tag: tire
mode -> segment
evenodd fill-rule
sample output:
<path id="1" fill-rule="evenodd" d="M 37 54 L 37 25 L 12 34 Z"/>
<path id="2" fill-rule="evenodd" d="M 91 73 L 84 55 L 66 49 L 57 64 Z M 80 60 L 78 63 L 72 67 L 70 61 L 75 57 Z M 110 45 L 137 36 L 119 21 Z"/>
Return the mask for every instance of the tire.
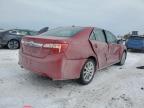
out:
<path id="1" fill-rule="evenodd" d="M 7 45 L 8 48 L 11 49 L 18 49 L 20 46 L 19 41 L 15 40 L 10 40 Z"/>
<path id="2" fill-rule="evenodd" d="M 120 62 L 119 61 L 118 65 L 122 65 L 121 66 L 125 64 L 126 56 L 127 55 L 126 52 L 123 52 Z"/>
<path id="3" fill-rule="evenodd" d="M 83 85 L 85 85 L 89 84 L 92 80 L 94 76 L 96 69 L 96 64 L 94 60 L 92 59 L 88 59 L 84 65 L 81 71 L 80 78 L 78 80 L 79 83 Z"/>

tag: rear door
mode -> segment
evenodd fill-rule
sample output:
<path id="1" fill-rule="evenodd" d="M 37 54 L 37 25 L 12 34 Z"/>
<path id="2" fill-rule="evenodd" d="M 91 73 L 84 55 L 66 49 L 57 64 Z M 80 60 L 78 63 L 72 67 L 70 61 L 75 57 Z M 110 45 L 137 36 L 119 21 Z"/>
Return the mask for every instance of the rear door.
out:
<path id="1" fill-rule="evenodd" d="M 117 40 L 116 36 L 114 36 L 111 32 L 107 31 L 105 31 L 106 39 L 107 37 L 108 49 L 108 65 L 113 64 L 119 61 L 120 57 L 120 55 L 121 45 L 117 43 Z"/>
<path id="2" fill-rule="evenodd" d="M 90 37 L 90 41 L 92 45 L 92 47 L 95 53 L 98 58 L 99 69 L 104 68 L 107 64 L 107 59 L 108 45 L 107 45 L 105 36 L 103 32 L 103 30 L 95 28 L 92 33 Z"/>

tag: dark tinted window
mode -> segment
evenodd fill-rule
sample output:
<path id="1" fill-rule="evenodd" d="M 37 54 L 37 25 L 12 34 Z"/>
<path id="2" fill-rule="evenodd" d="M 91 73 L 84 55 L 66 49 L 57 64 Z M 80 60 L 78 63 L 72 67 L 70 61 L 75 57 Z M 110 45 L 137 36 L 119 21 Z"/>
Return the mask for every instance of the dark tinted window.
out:
<path id="1" fill-rule="evenodd" d="M 53 29 L 52 29 L 40 35 L 43 36 L 51 36 L 64 37 L 70 37 L 81 31 L 83 28 L 79 27 L 61 27 Z"/>
<path id="2" fill-rule="evenodd" d="M 94 32 L 95 36 L 97 41 L 104 42 L 106 42 L 105 36 L 102 30 L 100 29 L 95 29 Z"/>
<path id="3" fill-rule="evenodd" d="M 116 36 L 114 36 L 111 32 L 107 31 L 105 31 L 107 38 L 108 43 L 117 43 L 117 39 Z"/>

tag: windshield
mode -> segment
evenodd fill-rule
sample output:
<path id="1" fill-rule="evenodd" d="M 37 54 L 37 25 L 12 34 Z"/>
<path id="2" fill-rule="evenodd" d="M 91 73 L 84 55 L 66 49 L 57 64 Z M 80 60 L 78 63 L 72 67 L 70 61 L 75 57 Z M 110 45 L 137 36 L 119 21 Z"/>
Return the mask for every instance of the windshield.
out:
<path id="1" fill-rule="evenodd" d="M 52 29 L 40 35 L 43 36 L 50 36 L 63 37 L 72 37 L 73 36 L 82 30 L 84 28 L 78 27 L 61 27 L 53 29 Z"/>

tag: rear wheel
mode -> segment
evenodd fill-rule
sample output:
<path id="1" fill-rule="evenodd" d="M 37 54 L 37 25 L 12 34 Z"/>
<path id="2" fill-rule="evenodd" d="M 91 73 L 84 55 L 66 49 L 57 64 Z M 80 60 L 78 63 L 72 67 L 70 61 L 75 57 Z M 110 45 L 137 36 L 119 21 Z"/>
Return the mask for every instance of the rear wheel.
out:
<path id="1" fill-rule="evenodd" d="M 11 49 L 18 49 L 20 46 L 19 41 L 15 40 L 10 40 L 7 45 L 8 48 Z"/>
<path id="2" fill-rule="evenodd" d="M 117 64 L 121 65 L 124 65 L 126 58 L 126 52 L 123 52 L 123 54 L 119 63 Z"/>
<path id="3" fill-rule="evenodd" d="M 79 83 L 85 85 L 91 82 L 94 76 L 96 69 L 96 64 L 94 60 L 92 59 L 88 59 L 84 65 L 81 71 L 80 78 L 79 79 Z"/>

